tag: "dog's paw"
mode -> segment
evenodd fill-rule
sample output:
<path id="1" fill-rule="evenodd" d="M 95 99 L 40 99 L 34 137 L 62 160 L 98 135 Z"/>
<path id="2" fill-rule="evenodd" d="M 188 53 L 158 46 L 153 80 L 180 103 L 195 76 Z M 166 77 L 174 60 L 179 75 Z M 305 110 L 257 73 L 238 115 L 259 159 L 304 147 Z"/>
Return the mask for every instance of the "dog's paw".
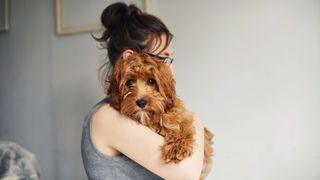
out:
<path id="1" fill-rule="evenodd" d="M 186 142 L 182 142 L 176 141 L 178 142 L 173 142 L 164 144 L 162 147 L 162 155 L 165 162 L 166 163 L 175 162 L 173 163 L 178 163 L 187 157 L 191 156 L 193 152 L 193 148 L 192 145 L 188 145 L 184 143 Z"/>

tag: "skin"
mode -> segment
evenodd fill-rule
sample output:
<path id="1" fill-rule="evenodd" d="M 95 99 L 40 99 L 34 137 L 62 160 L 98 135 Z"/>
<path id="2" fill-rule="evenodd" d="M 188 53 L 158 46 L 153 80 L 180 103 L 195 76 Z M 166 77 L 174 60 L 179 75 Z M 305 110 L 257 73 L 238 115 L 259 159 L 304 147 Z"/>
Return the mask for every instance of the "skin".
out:
<path id="1" fill-rule="evenodd" d="M 166 37 L 163 34 L 161 37 L 161 41 L 156 41 L 152 43 L 151 48 L 149 51 L 149 53 L 150 53 L 161 56 L 166 57 L 172 57 L 173 55 L 173 49 L 172 42 L 164 49 Z M 122 53 L 122 58 L 126 59 L 134 52 L 130 49 L 128 49 Z M 174 70 L 172 65 L 171 63 L 170 67 L 173 74 L 174 74 Z"/>
<path id="2" fill-rule="evenodd" d="M 93 117 L 91 136 L 93 143 L 100 152 L 108 156 L 115 156 L 123 154 L 130 158 L 154 173 L 165 179 L 199 179 L 202 170 L 204 151 L 204 130 L 203 121 L 195 116 L 191 111 L 190 114 L 195 117 L 196 142 L 194 148 L 194 153 L 177 164 L 173 163 L 165 164 L 161 157 L 161 152 L 159 147 L 164 144 L 164 138 L 143 125 L 137 123 L 115 110 L 107 104 L 98 109 L 98 110 Z M 152 47 L 158 47 L 157 49 L 151 48 L 150 53 L 157 54 L 161 56 L 172 56 L 172 43 L 166 49 L 161 52 L 158 52 L 164 47 L 164 43 L 159 45 L 155 43 Z M 128 58 L 133 52 L 132 50 L 128 49 L 121 54 L 124 59 Z"/>

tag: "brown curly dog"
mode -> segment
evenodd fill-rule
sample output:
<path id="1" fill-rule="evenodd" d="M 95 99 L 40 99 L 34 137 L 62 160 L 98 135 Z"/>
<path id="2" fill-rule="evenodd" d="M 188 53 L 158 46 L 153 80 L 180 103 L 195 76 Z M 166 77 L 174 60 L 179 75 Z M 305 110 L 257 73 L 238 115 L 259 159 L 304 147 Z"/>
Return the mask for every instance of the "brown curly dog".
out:
<path id="1" fill-rule="evenodd" d="M 110 84 L 107 94 L 111 100 L 111 106 L 125 115 L 148 127 L 157 133 L 164 137 L 165 143 L 161 148 L 163 160 L 167 163 L 172 162 L 177 163 L 189 156 L 193 153 L 193 147 L 195 143 L 195 131 L 193 126 L 194 116 L 186 110 L 182 101 L 176 96 L 175 83 L 172 72 L 169 66 L 161 62 L 155 58 L 143 53 L 135 53 L 126 60 L 122 59 L 118 60 L 111 75 L 109 76 L 108 80 Z M 212 163 L 211 157 L 213 153 L 212 146 L 211 148 L 213 135 L 206 127 L 205 130 L 204 164 L 201 175 L 201 180 L 209 173 Z"/>

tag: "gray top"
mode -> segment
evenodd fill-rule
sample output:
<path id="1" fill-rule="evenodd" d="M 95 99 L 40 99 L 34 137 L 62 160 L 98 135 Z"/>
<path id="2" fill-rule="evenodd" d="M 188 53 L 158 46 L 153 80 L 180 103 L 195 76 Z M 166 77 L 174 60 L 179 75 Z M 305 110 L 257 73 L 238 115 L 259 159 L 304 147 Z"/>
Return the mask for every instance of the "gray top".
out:
<path id="1" fill-rule="evenodd" d="M 85 118 L 83 126 L 81 145 L 82 158 L 85 170 L 87 175 L 90 180 L 104 180 L 108 179 L 113 180 L 151 180 L 155 179 L 157 180 L 162 178 L 156 175 L 129 158 L 125 155 L 121 155 L 113 157 L 112 156 L 108 156 L 99 151 L 94 145 L 91 139 L 91 132 L 90 134 L 92 118 L 95 112 L 103 105 L 109 103 L 109 100 L 103 99 L 93 107 L 88 113 Z"/>

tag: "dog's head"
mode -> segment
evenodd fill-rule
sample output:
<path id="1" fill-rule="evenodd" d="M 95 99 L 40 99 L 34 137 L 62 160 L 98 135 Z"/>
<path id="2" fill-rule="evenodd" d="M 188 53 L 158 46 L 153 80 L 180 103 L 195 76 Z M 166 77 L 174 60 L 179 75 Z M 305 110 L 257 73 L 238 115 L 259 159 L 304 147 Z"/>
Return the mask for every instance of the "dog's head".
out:
<path id="1" fill-rule="evenodd" d="M 148 120 L 152 119 L 156 116 L 168 111 L 173 107 L 176 100 L 175 81 L 170 67 L 154 58 L 142 53 L 135 53 L 127 59 L 119 59 L 115 66 L 113 72 L 109 78 L 110 85 L 107 93 L 111 101 L 111 106 L 133 119 L 136 120 L 145 125 L 149 123 Z"/>

